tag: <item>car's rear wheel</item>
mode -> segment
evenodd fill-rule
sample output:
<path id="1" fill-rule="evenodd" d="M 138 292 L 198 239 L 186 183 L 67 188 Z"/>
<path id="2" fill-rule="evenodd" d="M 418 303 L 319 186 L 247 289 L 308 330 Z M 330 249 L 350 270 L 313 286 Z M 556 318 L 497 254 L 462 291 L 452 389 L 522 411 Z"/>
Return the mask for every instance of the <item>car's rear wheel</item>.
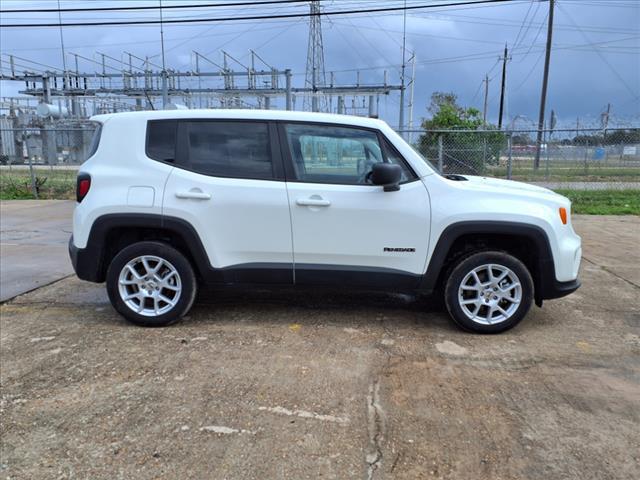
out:
<path id="1" fill-rule="evenodd" d="M 114 257 L 107 272 L 107 291 L 112 304 L 119 313 L 132 323 L 142 326 L 156 327 L 169 325 L 177 321 L 189 311 L 195 299 L 197 291 L 197 283 L 193 269 L 189 261 L 178 251 L 172 247 L 160 242 L 145 241 L 133 244 L 125 248 Z"/>
<path id="2" fill-rule="evenodd" d="M 464 329 L 480 333 L 498 333 L 511 328 L 522 320 L 531 307 L 534 292 L 533 281 L 527 268 L 520 260 L 504 252 L 492 251 L 482 251 L 464 258 L 452 269 L 447 281 L 445 291 L 445 301 L 449 312 L 454 321 Z"/>

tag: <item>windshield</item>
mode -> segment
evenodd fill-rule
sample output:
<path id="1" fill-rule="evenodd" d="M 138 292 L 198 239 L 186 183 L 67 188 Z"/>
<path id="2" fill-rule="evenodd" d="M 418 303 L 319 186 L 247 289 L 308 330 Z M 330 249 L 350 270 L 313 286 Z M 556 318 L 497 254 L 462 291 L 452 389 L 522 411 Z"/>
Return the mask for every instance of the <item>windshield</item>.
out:
<path id="1" fill-rule="evenodd" d="M 419 157 L 436 173 L 441 174 L 441 173 L 437 167 L 429 160 L 424 156 L 422 152 L 412 143 L 406 142 Z"/>

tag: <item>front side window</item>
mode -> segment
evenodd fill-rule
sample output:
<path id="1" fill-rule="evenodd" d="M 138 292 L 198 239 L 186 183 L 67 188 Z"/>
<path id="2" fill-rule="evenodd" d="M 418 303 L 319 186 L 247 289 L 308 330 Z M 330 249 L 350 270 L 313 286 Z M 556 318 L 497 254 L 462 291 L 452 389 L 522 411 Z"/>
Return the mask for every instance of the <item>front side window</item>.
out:
<path id="1" fill-rule="evenodd" d="M 370 184 L 369 177 L 373 163 L 386 162 L 399 164 L 403 169 L 402 183 L 412 179 L 413 174 L 397 155 L 392 156 L 388 154 L 388 148 L 381 149 L 377 134 L 373 131 L 339 126 L 321 125 L 287 124 L 285 128 L 288 144 L 293 161 L 296 178 L 304 182 L 346 184 L 365 185 Z"/>
<path id="2" fill-rule="evenodd" d="M 255 179 L 274 179 L 273 170 L 267 123 L 261 122 L 198 121 L 188 121 L 186 125 L 188 160 L 188 168 L 195 172 L 212 176 Z"/>

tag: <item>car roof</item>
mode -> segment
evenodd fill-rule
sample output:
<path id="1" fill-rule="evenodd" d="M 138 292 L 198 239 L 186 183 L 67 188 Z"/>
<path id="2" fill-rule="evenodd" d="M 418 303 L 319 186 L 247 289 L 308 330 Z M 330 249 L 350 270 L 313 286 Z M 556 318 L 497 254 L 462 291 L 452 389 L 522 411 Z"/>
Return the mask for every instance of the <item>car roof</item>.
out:
<path id="1" fill-rule="evenodd" d="M 342 124 L 374 128 L 387 124 L 381 120 L 372 118 L 337 114 L 279 110 L 239 109 L 186 109 L 182 110 L 164 110 L 129 112 L 95 115 L 90 119 L 102 123 L 118 119 L 118 121 L 144 121 L 162 119 L 220 119 L 243 120 L 265 120 L 298 121 Z"/>

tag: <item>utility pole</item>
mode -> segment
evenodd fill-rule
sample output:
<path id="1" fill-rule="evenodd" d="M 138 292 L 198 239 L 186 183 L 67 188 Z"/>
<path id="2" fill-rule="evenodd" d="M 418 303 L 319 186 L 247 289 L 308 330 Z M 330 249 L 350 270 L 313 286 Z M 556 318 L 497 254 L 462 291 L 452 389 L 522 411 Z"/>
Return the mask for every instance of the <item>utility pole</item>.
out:
<path id="1" fill-rule="evenodd" d="M 305 108 L 315 112 L 318 111 L 326 111 L 326 99 L 322 96 L 318 96 L 318 90 L 322 91 L 326 84 L 326 79 L 322 33 L 321 16 L 321 5 L 319 0 L 310 1 L 309 31 L 309 35 L 305 79 L 305 87 L 311 88 L 310 96 L 305 96 L 303 104 Z"/>
<path id="2" fill-rule="evenodd" d="M 508 49 L 506 44 L 505 44 L 503 60 L 502 76 L 501 89 L 500 101 L 499 112 L 498 125 L 498 129 L 502 129 L 502 124 L 504 104 L 504 98 L 506 82 L 506 67 L 508 59 Z"/>
<path id="3" fill-rule="evenodd" d="M 59 32 L 61 47 L 62 60 L 64 77 L 66 78 L 67 73 L 65 53 L 65 49 L 64 42 L 62 25 L 60 0 L 57 0 L 57 5 L 59 24 Z"/>
<path id="4" fill-rule="evenodd" d="M 549 11 L 545 59 L 543 79 L 539 116 L 537 137 L 536 144 L 536 152 L 534 162 L 534 169 L 537 170 L 540 164 L 540 158 L 543 130 L 545 109 L 547 92 L 550 58 L 552 43 L 553 23 L 555 0 L 549 0 Z"/>
<path id="5" fill-rule="evenodd" d="M 486 127 L 487 119 L 488 99 L 489 83 L 489 79 L 488 75 L 485 75 L 484 83 L 485 83 L 484 103 L 483 112 L 483 125 L 485 125 Z"/>
<path id="6" fill-rule="evenodd" d="M 198 78 L 198 89 L 201 90 L 201 80 L 199 62 L 199 53 L 194 51 L 195 55 L 195 68 Z M 202 93 L 200 92 L 198 96 L 199 109 L 200 108 L 202 108 Z"/>
<path id="7" fill-rule="evenodd" d="M 400 100 L 399 113 L 399 127 L 400 135 L 404 137 L 404 109 L 405 87 L 406 51 L 406 17 L 407 13 L 406 6 L 406 0 L 404 0 L 403 21 L 403 32 L 402 55 L 401 78 Z"/>
<path id="8" fill-rule="evenodd" d="M 605 145 L 606 143 L 607 130 L 610 116 L 611 106 L 611 105 L 612 104 L 608 103 L 606 113 L 603 113 L 602 116 L 603 138 Z"/>
<path id="9" fill-rule="evenodd" d="M 411 144 L 413 135 L 413 123 L 414 101 L 415 79 L 415 62 L 416 58 L 415 56 L 415 52 L 412 52 L 412 56 L 410 60 L 412 64 L 412 75 L 410 85 L 409 115 L 409 119 L 408 126 L 409 129 L 408 140 Z"/>
<path id="10" fill-rule="evenodd" d="M 167 108 L 169 102 L 168 89 L 168 78 L 165 61 L 164 36 L 163 25 L 163 21 L 162 0 L 159 0 L 160 29 L 161 45 L 162 69 L 162 90 L 163 108 Z"/>

